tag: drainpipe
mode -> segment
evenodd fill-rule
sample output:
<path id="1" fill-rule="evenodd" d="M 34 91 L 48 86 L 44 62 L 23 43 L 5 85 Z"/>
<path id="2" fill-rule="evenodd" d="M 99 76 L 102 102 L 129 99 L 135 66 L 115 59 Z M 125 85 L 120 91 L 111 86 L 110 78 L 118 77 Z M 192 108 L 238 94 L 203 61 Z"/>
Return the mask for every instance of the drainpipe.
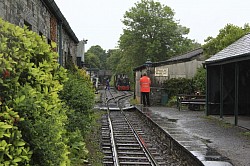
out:
<path id="1" fill-rule="evenodd" d="M 63 47 L 62 40 L 62 21 L 59 21 L 58 25 L 58 29 L 59 43 L 58 54 L 59 52 L 59 63 L 62 67 L 63 63 L 63 50 L 62 45 Z"/>

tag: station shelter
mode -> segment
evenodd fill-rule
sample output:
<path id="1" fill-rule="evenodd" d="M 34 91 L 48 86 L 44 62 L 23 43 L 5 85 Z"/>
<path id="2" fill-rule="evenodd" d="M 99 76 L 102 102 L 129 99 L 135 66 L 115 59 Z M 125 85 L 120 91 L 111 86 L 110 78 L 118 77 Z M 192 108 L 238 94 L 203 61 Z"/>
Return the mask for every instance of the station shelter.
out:
<path id="1" fill-rule="evenodd" d="M 206 85 L 207 89 L 206 96 L 206 115 L 218 115 L 222 118 L 231 118 L 234 122 L 235 125 L 239 125 L 243 127 L 250 128 L 250 64 L 250 34 L 246 34 L 246 35 L 205 61 L 205 65 L 207 73 L 207 81 Z"/>

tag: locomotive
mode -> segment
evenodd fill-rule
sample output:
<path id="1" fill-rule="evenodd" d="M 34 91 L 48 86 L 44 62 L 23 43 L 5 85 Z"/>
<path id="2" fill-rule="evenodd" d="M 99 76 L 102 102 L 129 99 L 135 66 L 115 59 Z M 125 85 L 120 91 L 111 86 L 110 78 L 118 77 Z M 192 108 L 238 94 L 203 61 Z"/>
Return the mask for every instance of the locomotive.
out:
<path id="1" fill-rule="evenodd" d="M 118 74 L 114 76 L 114 84 L 117 90 L 120 91 L 129 91 L 130 89 L 130 82 L 128 76 L 125 74 Z"/>

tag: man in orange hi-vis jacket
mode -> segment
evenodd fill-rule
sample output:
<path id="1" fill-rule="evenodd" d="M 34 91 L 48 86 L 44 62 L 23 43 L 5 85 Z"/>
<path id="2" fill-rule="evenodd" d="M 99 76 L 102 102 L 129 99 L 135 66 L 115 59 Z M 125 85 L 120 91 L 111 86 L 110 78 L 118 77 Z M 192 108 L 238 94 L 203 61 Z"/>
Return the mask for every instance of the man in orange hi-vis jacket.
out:
<path id="1" fill-rule="evenodd" d="M 151 81 L 150 79 L 146 74 L 145 72 L 144 74 L 140 79 L 140 87 L 141 95 L 144 107 L 145 106 L 150 106 L 150 102 L 149 97 L 150 89 Z"/>

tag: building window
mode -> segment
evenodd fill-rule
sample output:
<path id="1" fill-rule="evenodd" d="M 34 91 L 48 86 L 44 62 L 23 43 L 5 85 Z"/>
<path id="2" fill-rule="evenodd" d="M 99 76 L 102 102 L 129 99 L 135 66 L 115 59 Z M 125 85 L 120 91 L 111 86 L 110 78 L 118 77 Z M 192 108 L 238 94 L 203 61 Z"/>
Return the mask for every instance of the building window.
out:
<path id="1" fill-rule="evenodd" d="M 43 34 L 40 30 L 39 32 L 39 36 L 43 37 Z"/>
<path id="2" fill-rule="evenodd" d="M 51 40 L 49 39 L 47 39 L 47 42 L 50 46 L 51 44 Z"/>
<path id="3" fill-rule="evenodd" d="M 77 57 L 77 66 L 81 68 L 82 66 L 81 61 L 81 57 Z"/>
<path id="4" fill-rule="evenodd" d="M 24 21 L 24 25 L 27 26 L 30 31 L 32 31 L 32 25 L 25 20 Z"/>

